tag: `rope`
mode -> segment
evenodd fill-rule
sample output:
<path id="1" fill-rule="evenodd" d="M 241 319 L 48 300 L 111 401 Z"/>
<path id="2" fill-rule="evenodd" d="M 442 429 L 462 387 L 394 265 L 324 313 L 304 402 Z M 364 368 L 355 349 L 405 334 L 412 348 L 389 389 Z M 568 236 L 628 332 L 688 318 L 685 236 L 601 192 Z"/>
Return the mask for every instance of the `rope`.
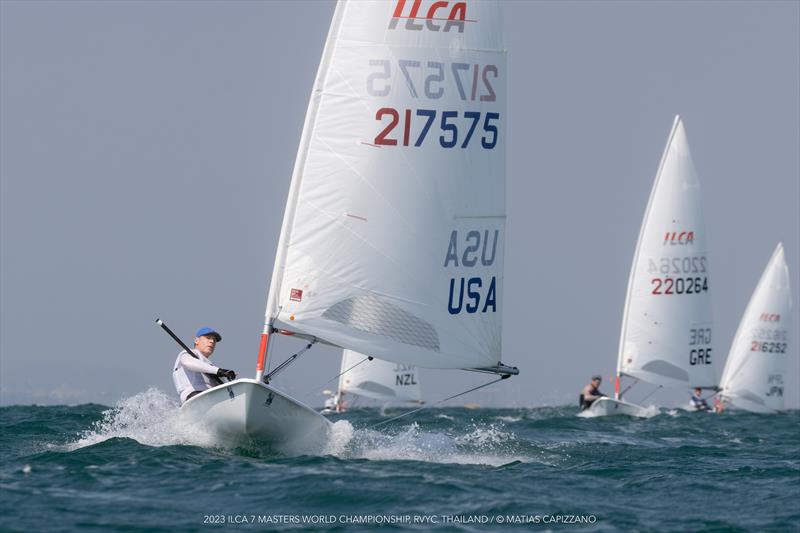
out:
<path id="1" fill-rule="evenodd" d="M 656 389 L 639 401 L 643 404 L 646 399 L 647 399 L 663 387 L 660 384 Z"/>
<path id="2" fill-rule="evenodd" d="M 375 358 L 372 356 L 367 356 L 362 360 L 335 376 L 330 379 L 324 383 L 304 393 L 303 392 L 303 396 L 307 396 L 313 392 L 315 392 L 329 383 L 335 380 L 346 373 L 358 366 L 367 361 L 371 361 Z"/>
<path id="3" fill-rule="evenodd" d="M 715 391 L 710 395 L 702 399 L 707 400 L 713 398 L 718 395 L 723 391 L 719 390 L 717 391 Z"/>
<path id="4" fill-rule="evenodd" d="M 637 378 L 633 383 L 626 387 L 619 395 L 619 399 L 621 400 L 626 393 L 638 383 L 640 382 Z"/>
<path id="5" fill-rule="evenodd" d="M 289 365 L 292 362 L 301 355 L 310 349 L 317 341 L 316 337 L 311 343 L 307 344 L 305 348 L 302 349 L 285 360 L 274 369 L 263 377 L 262 380 L 265 384 L 269 384 L 272 377 Z"/>
<path id="6" fill-rule="evenodd" d="M 485 387 L 511 377 L 507 374 L 495 380 L 478 386 L 438 401 L 432 404 L 426 405 L 399 415 L 384 421 L 371 425 L 366 429 L 371 429 L 388 423 L 417 412 L 427 407 L 432 407 L 440 404 L 444 402 Z"/>

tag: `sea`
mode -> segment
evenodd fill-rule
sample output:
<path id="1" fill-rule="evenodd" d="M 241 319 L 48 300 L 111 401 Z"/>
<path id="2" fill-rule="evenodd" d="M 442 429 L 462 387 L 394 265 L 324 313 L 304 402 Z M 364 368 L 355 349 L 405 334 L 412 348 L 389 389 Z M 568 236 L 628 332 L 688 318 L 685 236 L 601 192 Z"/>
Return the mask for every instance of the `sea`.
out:
<path id="1" fill-rule="evenodd" d="M 376 427 L 399 412 L 364 408 L 334 416 L 330 441 L 318 454 L 293 456 L 252 445 L 233 449 L 220 446 L 204 431 L 180 417 L 173 395 L 153 389 L 120 400 L 116 405 L 40 406 L 9 406 L 0 408 L 0 531 L 442 531 L 726 531 L 791 532 L 800 530 L 800 410 L 767 416 L 729 410 L 720 415 L 653 408 L 651 417 L 640 419 L 624 417 L 585 418 L 577 416 L 575 406 L 498 409 L 452 407 L 430 408 Z"/>

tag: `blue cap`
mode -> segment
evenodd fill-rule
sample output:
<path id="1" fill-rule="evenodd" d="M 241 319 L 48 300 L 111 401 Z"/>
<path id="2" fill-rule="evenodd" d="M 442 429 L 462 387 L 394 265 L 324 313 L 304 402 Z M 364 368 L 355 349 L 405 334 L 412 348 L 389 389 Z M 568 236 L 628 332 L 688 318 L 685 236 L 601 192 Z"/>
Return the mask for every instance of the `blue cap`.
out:
<path id="1" fill-rule="evenodd" d="M 204 327 L 199 329 L 196 333 L 196 337 L 212 335 L 214 336 L 217 342 L 220 342 L 222 338 L 220 334 L 213 329 L 208 327 Z"/>

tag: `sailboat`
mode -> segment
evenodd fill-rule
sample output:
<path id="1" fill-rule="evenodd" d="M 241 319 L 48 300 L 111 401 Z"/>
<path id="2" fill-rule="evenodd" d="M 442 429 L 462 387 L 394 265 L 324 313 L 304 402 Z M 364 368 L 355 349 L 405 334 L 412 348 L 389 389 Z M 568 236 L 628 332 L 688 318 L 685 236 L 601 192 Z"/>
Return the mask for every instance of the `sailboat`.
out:
<path id="1" fill-rule="evenodd" d="M 676 116 L 661 160 L 642 223 L 629 279 L 619 345 L 614 398 L 602 398 L 594 402 L 588 411 L 594 415 L 623 414 L 633 416 L 648 416 L 652 410 L 622 400 L 624 393 L 639 381 L 661 387 L 714 389 L 716 384 L 712 338 L 711 291 L 708 252 L 702 209 L 700 184 L 694 168 L 684 127 L 680 117 Z M 623 377 L 636 379 L 627 389 L 621 390 Z"/>
<path id="2" fill-rule="evenodd" d="M 779 243 L 767 265 L 746 308 L 734 338 L 720 384 L 720 399 L 725 404 L 756 413 L 773 413 L 784 409 L 784 377 L 787 372 L 789 348 L 789 328 L 791 324 L 792 302 L 789 272 L 785 259 L 783 245 Z"/>
<path id="3" fill-rule="evenodd" d="M 239 379 L 198 394 L 181 408 L 202 420 L 209 428 L 234 440 L 248 438 L 293 449 L 297 443 L 325 438 L 331 424 L 314 410 L 267 383 L 276 333 L 365 353 L 387 361 L 424 367 L 473 370 L 507 377 L 519 371 L 501 362 L 501 323 L 505 229 L 505 179 L 506 59 L 499 2 L 407 1 L 340 1 L 337 5 L 310 100 L 288 196 L 268 296 L 255 379 Z"/>
<path id="4" fill-rule="evenodd" d="M 322 413 L 340 412 L 353 407 L 362 398 L 384 406 L 397 406 L 423 403 L 418 369 L 414 366 L 400 363 L 394 363 L 377 359 L 367 360 L 367 356 L 351 350 L 343 350 L 341 369 L 337 392 L 331 396 L 330 406 Z"/>

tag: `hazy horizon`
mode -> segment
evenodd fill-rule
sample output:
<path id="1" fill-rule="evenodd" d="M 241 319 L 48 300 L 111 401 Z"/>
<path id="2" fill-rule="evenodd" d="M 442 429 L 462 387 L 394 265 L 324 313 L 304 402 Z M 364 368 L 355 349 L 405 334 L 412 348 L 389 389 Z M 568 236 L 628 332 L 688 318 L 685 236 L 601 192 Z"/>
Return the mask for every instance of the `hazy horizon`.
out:
<path id="1" fill-rule="evenodd" d="M 253 376 L 268 287 L 290 179 L 310 93 L 334 8 L 333 2 L 65 2 L 2 1 L 0 8 L 0 404 L 113 403 L 153 387 L 172 394 L 171 365 L 179 348 L 153 322 L 159 316 L 187 342 L 199 326 L 215 326 L 224 336 L 212 360 L 245 376 Z M 579 391 L 593 373 L 613 374 L 628 275 L 645 206 L 674 116 L 681 114 L 702 188 L 714 286 L 715 353 L 723 362 L 744 309 L 778 241 L 784 242 L 796 307 L 800 277 L 800 2 L 583 2 L 504 2 L 508 76 L 507 123 L 507 227 L 503 305 L 503 363 L 519 366 L 521 375 L 454 402 L 513 407 L 575 404 Z M 340 349 L 316 347 L 276 380 L 275 385 L 313 405 L 322 405 L 322 384 L 339 372 Z M 421 371 L 425 397 L 430 403 L 488 380 L 467 372 Z M 794 309 L 786 407 L 800 408 L 800 317 Z M 647 402 L 669 406 L 689 403 L 683 391 L 660 391 Z M 301 344 L 281 337 L 273 352 L 279 362 Z"/>

